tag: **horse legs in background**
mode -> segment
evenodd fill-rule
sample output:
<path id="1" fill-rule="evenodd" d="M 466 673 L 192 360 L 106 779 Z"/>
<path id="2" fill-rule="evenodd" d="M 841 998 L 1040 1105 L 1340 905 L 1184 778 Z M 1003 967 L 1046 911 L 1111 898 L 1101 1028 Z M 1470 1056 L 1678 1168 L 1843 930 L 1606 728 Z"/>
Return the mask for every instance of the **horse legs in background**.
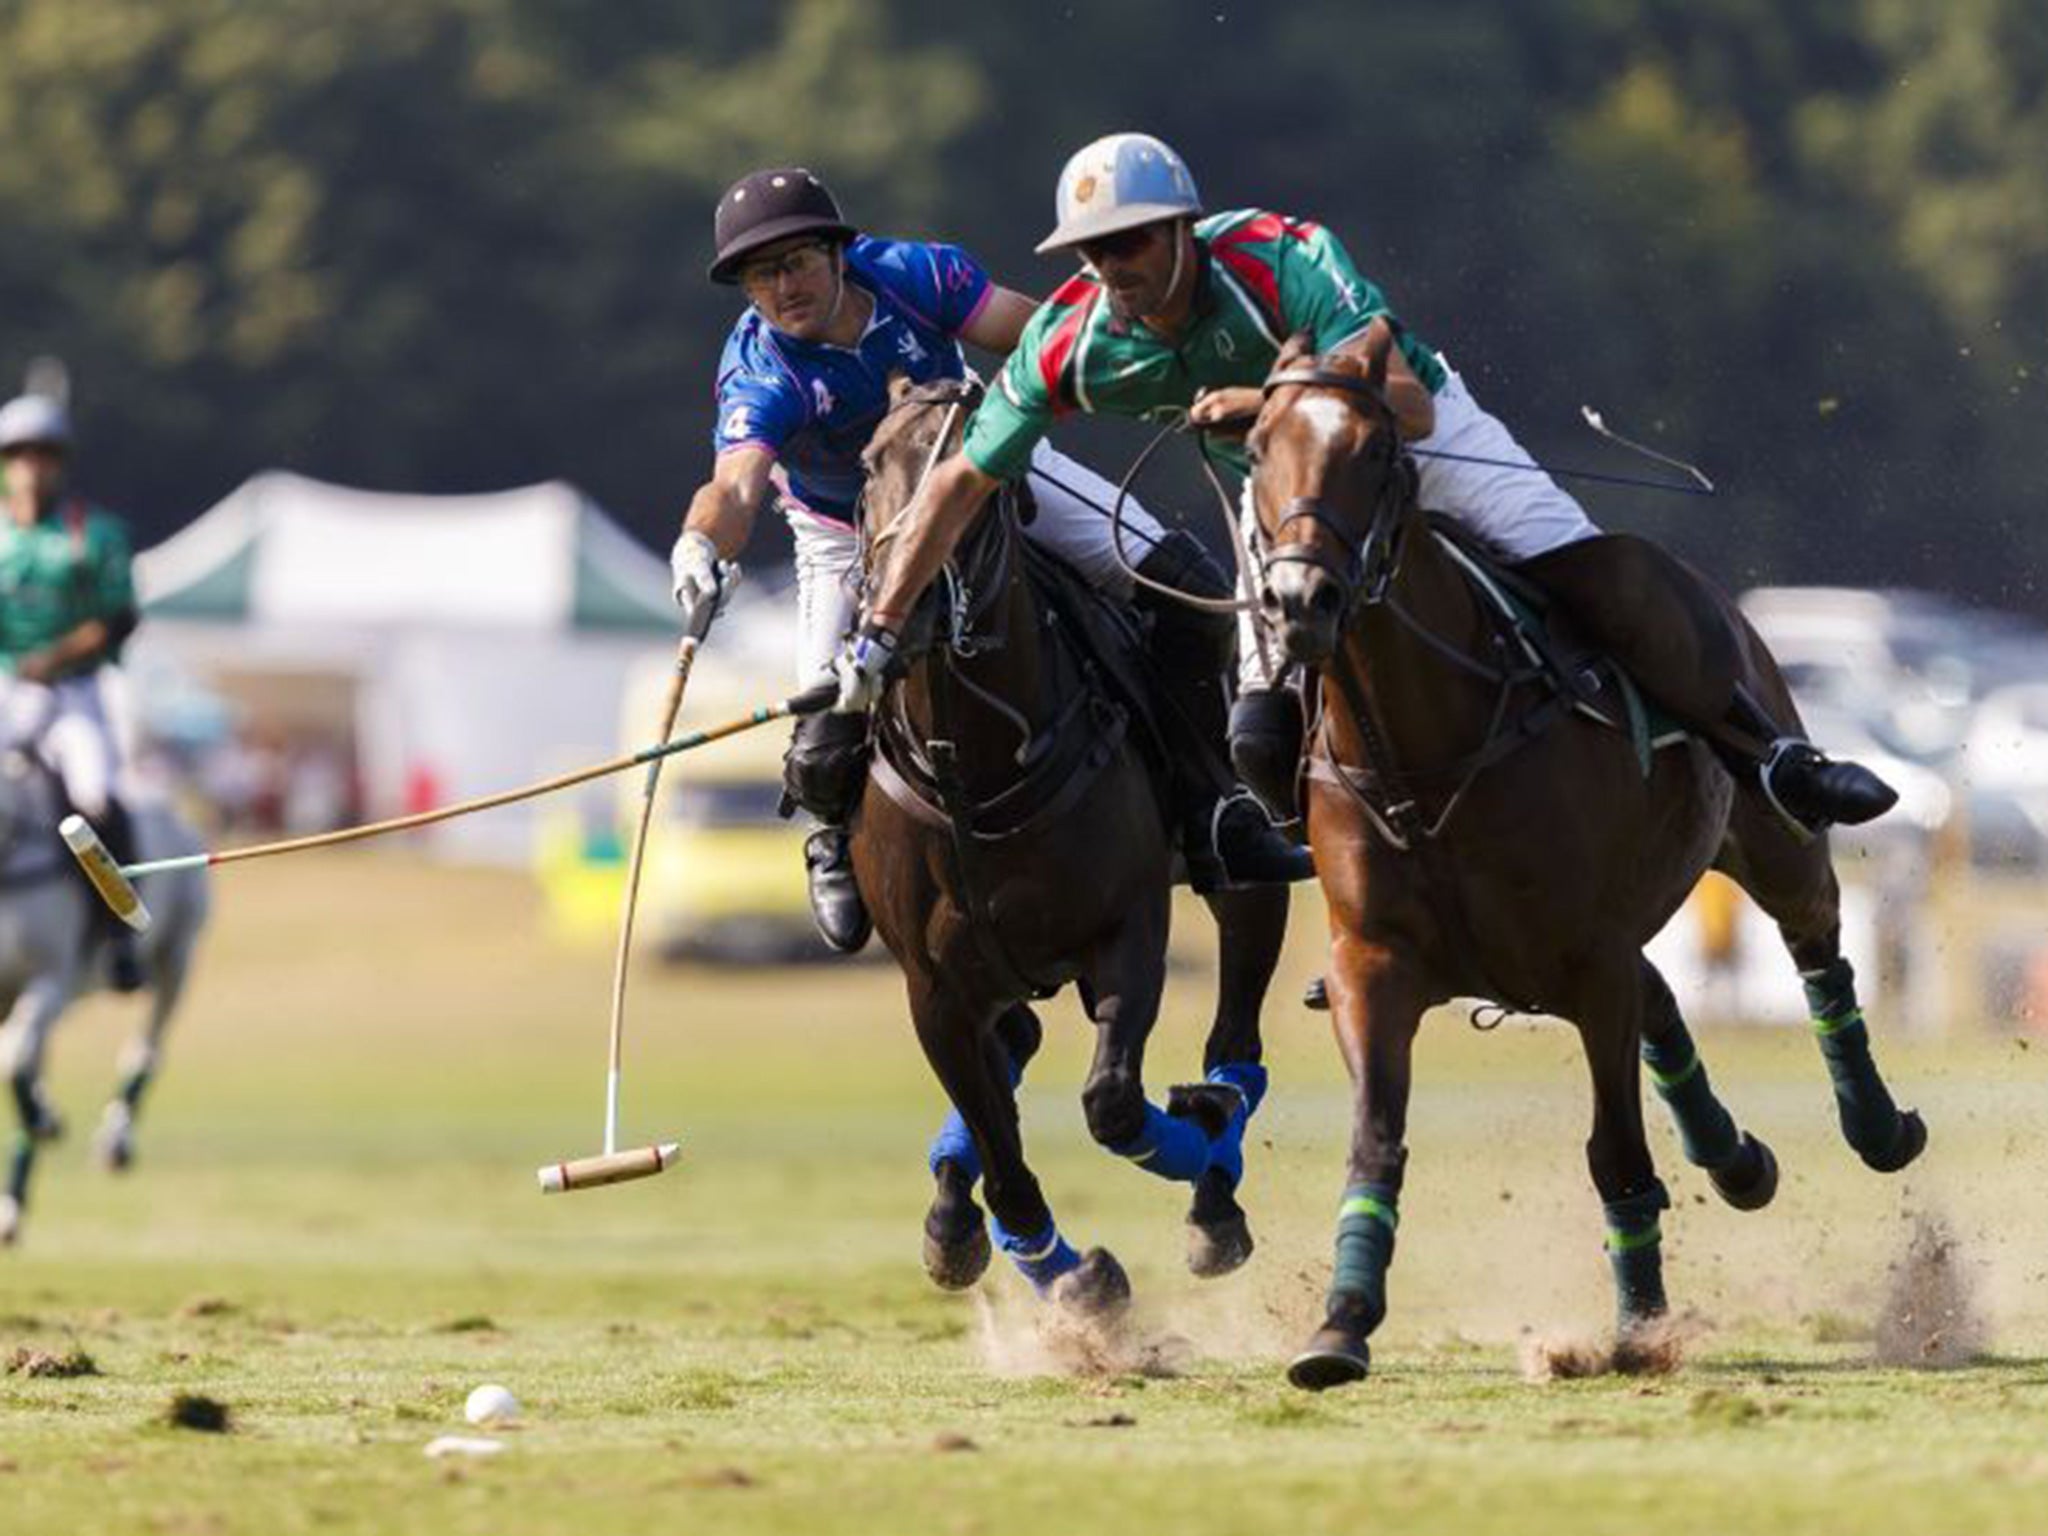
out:
<path id="1" fill-rule="evenodd" d="M 71 977 L 46 975 L 35 979 L 21 990 L 0 1029 L 0 1066 L 4 1064 L 18 1120 L 17 1135 L 9 1162 L 6 1188 L 0 1195 L 0 1245 L 12 1244 L 18 1238 L 27 1205 L 28 1189 L 39 1145 L 61 1135 L 62 1123 L 46 1101 L 39 1082 L 47 1033 L 72 996 Z"/>
<path id="2" fill-rule="evenodd" d="M 156 946 L 150 960 L 150 1007 L 142 1026 L 123 1049 L 115 1094 L 107 1103 L 94 1138 L 94 1149 L 100 1164 L 110 1172 L 126 1171 L 134 1161 L 133 1128 L 142 1098 L 160 1066 L 163 1038 L 185 986 L 191 943 L 166 941 Z"/>
<path id="3" fill-rule="evenodd" d="M 1209 1165 L 1197 1180 L 1188 1215 L 1188 1268 L 1200 1278 L 1232 1273 L 1250 1258 L 1255 1244 L 1235 1193 L 1243 1175 L 1243 1137 L 1268 1088 L 1262 1057 L 1261 1010 L 1284 943 L 1289 907 L 1287 888 L 1270 886 L 1216 893 L 1205 898 L 1220 933 L 1217 1007 L 1204 1054 L 1205 1083 L 1171 1090 L 1168 1113 L 1193 1116 L 1210 1136 L 1213 1144 Z"/>
<path id="4" fill-rule="evenodd" d="M 1720 865 L 1775 922 L 1803 981 L 1812 1023 L 1832 1084 L 1842 1135 L 1868 1167 L 1883 1174 L 1903 1170 L 1924 1150 L 1928 1132 L 1917 1110 L 1899 1111 L 1874 1062 L 1850 964 L 1841 954 L 1839 892 L 1825 837 L 1801 844 L 1755 796 L 1739 793 L 1734 803 L 1729 840 Z"/>
<path id="5" fill-rule="evenodd" d="M 1735 1209 L 1759 1210 L 1775 1196 L 1778 1180 L 1777 1162 L 1769 1147 L 1746 1131 L 1739 1131 L 1731 1114 L 1716 1096 L 1707 1071 L 1666 981 L 1645 957 L 1639 965 L 1642 1000 L 1641 1059 L 1657 1093 L 1672 1115 L 1686 1160 L 1706 1172 L 1720 1196 Z"/>
<path id="6" fill-rule="evenodd" d="M 1369 1336 L 1385 1318 L 1386 1274 L 1393 1256 L 1399 1197 L 1406 1163 L 1405 1122 L 1410 1093 L 1412 1048 L 1426 998 L 1421 971 L 1406 953 L 1363 938 L 1346 928 L 1336 934 L 1329 977 L 1333 1028 L 1353 1084 L 1354 1121 L 1345 1188 L 1338 1219 L 1334 1268 L 1325 1321 L 1288 1369 L 1292 1385 L 1316 1391 L 1364 1379 L 1370 1368 Z"/>

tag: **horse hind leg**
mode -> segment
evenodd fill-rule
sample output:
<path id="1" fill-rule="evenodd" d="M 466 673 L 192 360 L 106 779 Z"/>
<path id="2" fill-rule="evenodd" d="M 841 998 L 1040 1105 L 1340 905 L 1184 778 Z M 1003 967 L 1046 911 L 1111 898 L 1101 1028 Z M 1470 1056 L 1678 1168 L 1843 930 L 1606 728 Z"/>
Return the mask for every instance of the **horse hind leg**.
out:
<path id="1" fill-rule="evenodd" d="M 40 1143 L 58 1139 L 63 1126 L 41 1090 L 40 1075 L 47 1032 L 68 997 L 68 987 L 41 980 L 21 993 L 0 1032 L 0 1061 L 6 1064 L 11 1097 L 17 1112 L 17 1134 L 9 1158 L 6 1185 L 0 1192 L 0 1247 L 18 1241 L 27 1205 L 28 1193 Z"/>
<path id="2" fill-rule="evenodd" d="M 1194 1117 L 1213 1141 L 1209 1166 L 1198 1178 L 1188 1214 L 1187 1268 L 1198 1277 L 1211 1278 L 1234 1272 L 1250 1258 L 1255 1246 L 1246 1215 L 1235 1195 L 1243 1176 L 1243 1138 L 1267 1091 L 1268 1075 L 1262 1061 L 1261 1012 L 1284 940 L 1290 902 L 1286 887 L 1257 887 L 1215 894 L 1206 898 L 1219 931 L 1218 1003 L 1205 1051 L 1205 1083 L 1175 1087 L 1168 1095 L 1167 1114 Z"/>
<path id="3" fill-rule="evenodd" d="M 973 1197 L 982 1173 L 982 1159 L 965 1120 L 957 1108 L 952 1108 L 928 1147 L 928 1166 L 935 1182 L 934 1197 L 924 1223 L 924 1263 L 929 1277 L 943 1289 L 964 1290 L 975 1284 L 985 1272 L 992 1254 L 984 1213 Z M 1024 1071 L 1042 1041 L 1042 1025 L 1028 1005 L 1014 1004 L 999 1017 L 983 1050 L 989 1056 L 988 1071 L 1005 1074 L 1014 1092 L 1021 1084 Z"/>
<path id="4" fill-rule="evenodd" d="M 1801 845 L 1752 794 L 1737 795 L 1729 843 L 1721 865 L 1777 924 L 1786 947 L 1799 970 L 1817 1043 L 1830 1078 L 1843 1137 L 1869 1168 L 1882 1173 L 1898 1172 L 1914 1161 L 1926 1147 L 1927 1129 L 1917 1110 L 1899 1110 L 1876 1065 L 1851 966 L 1840 949 L 1839 889 L 1824 837 Z"/>
<path id="5" fill-rule="evenodd" d="M 1667 983 L 1651 962 L 1644 958 L 1640 963 L 1643 1016 L 1640 1053 L 1643 1066 L 1676 1125 L 1686 1161 L 1705 1171 L 1722 1199 L 1737 1210 L 1758 1210 L 1769 1203 L 1778 1189 L 1778 1166 L 1770 1147 L 1746 1131 L 1739 1131 L 1733 1118 L 1714 1091 L 1709 1075 Z"/>

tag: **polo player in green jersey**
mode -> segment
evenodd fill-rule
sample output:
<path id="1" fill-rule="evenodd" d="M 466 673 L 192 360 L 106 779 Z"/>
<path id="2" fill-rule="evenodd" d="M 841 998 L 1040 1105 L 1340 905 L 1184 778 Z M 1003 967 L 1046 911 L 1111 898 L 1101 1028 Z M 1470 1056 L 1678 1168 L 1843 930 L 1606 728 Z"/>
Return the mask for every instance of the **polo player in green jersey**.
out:
<path id="1" fill-rule="evenodd" d="M 132 862 L 135 854 L 127 810 L 117 791 L 121 761 L 100 685 L 100 668 L 116 659 L 137 621 L 128 536 L 120 520 L 66 489 L 72 435 L 68 414 L 58 401 L 27 394 L 0 407 L 0 469 L 4 469 L 6 516 L 0 520 L 0 671 L 6 674 L 7 719 L 17 732 L 32 739 L 58 776 L 73 807 L 95 824 L 108 850 L 119 862 Z M 132 935 L 124 925 L 107 923 L 110 983 L 118 990 L 134 991 L 144 980 Z"/>
<path id="2" fill-rule="evenodd" d="M 1398 322 L 1381 290 L 1361 275 L 1337 238 L 1317 224 L 1251 208 L 1204 216 L 1191 174 L 1173 149 L 1146 134 L 1111 134 L 1072 156 L 1057 187 L 1057 225 L 1040 252 L 1078 251 L 1085 267 L 1036 310 L 998 381 L 969 424 L 961 451 L 935 467 L 872 601 L 867 622 L 835 659 L 842 711 L 866 708 L 885 684 L 896 631 L 996 485 L 1021 474 L 1031 449 L 1060 414 L 1077 411 L 1216 427 L 1257 414 L 1262 384 L 1288 337 L 1303 333 L 1320 353 L 1362 351 L 1373 320 L 1396 326 L 1385 391 L 1404 442 L 1416 448 L 1423 505 L 1450 516 L 1556 596 L 1593 640 L 1626 667 L 1653 700 L 1713 745 L 1738 775 L 1802 833 L 1870 820 L 1893 805 L 1897 795 L 1863 766 L 1831 760 L 1772 721 L 1740 683 L 1742 644 L 1721 600 L 1691 568 L 1642 538 L 1603 534 L 1570 496 L 1531 463 L 1505 427 L 1481 408 L 1445 358 Z M 1247 665 L 1264 688 L 1247 688 L 1232 714 L 1231 745 L 1239 776 L 1269 799 L 1290 797 L 1302 726 L 1292 693 L 1271 687 L 1271 665 L 1247 644 Z M 1222 439 L 1215 451 L 1245 474 L 1242 443 Z"/>

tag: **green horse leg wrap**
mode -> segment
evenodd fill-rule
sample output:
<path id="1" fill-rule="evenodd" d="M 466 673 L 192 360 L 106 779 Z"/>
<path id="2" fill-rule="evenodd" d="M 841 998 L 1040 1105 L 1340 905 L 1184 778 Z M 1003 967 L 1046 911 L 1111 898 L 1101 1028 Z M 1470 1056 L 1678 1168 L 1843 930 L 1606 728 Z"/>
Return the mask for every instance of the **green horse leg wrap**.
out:
<path id="1" fill-rule="evenodd" d="M 1661 1266 L 1661 1232 L 1658 1213 L 1669 1207 L 1669 1197 L 1661 1182 L 1653 1179 L 1646 1191 L 1603 1204 L 1607 1229 L 1606 1246 L 1616 1285 L 1618 1323 L 1623 1328 L 1663 1314 L 1667 1309 Z"/>
<path id="2" fill-rule="evenodd" d="M 1715 1095 L 1706 1068 L 1685 1025 L 1678 1020 L 1661 1040 L 1644 1039 L 1639 1052 L 1657 1093 L 1667 1107 L 1679 1132 L 1684 1157 L 1694 1166 L 1707 1169 L 1722 1169 L 1733 1163 L 1740 1153 L 1740 1138 L 1733 1117 Z"/>
<path id="3" fill-rule="evenodd" d="M 1893 1148 L 1902 1132 L 1899 1112 L 1872 1059 L 1868 1034 L 1855 993 L 1853 970 L 1846 959 L 1838 959 L 1818 971 L 1801 973 L 1817 1042 L 1831 1077 L 1843 1136 L 1860 1155 L 1881 1157 Z"/>
<path id="4" fill-rule="evenodd" d="M 1347 1188 L 1340 1210 L 1336 1243 L 1336 1258 L 1330 1301 L 1333 1312 L 1342 1301 L 1363 1305 L 1363 1331 L 1370 1333 L 1385 1316 L 1385 1276 L 1393 1256 L 1398 1219 L 1396 1191 L 1384 1185 L 1362 1184 Z"/>

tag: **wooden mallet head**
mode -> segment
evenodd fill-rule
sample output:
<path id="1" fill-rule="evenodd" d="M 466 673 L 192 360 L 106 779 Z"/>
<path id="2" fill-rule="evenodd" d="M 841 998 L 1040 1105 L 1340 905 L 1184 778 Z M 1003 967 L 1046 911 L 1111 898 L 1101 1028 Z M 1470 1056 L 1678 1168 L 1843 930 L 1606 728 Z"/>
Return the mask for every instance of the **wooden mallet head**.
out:
<path id="1" fill-rule="evenodd" d="M 679 1144 L 670 1142 L 543 1166 L 536 1171 L 541 1193 L 571 1192 L 654 1176 L 672 1166 L 679 1159 Z"/>
<path id="2" fill-rule="evenodd" d="M 96 832 L 83 816 L 72 814 L 60 822 L 59 831 L 65 843 L 102 899 L 119 918 L 137 932 L 148 932 L 153 918 L 133 884 L 107 850 Z"/>

